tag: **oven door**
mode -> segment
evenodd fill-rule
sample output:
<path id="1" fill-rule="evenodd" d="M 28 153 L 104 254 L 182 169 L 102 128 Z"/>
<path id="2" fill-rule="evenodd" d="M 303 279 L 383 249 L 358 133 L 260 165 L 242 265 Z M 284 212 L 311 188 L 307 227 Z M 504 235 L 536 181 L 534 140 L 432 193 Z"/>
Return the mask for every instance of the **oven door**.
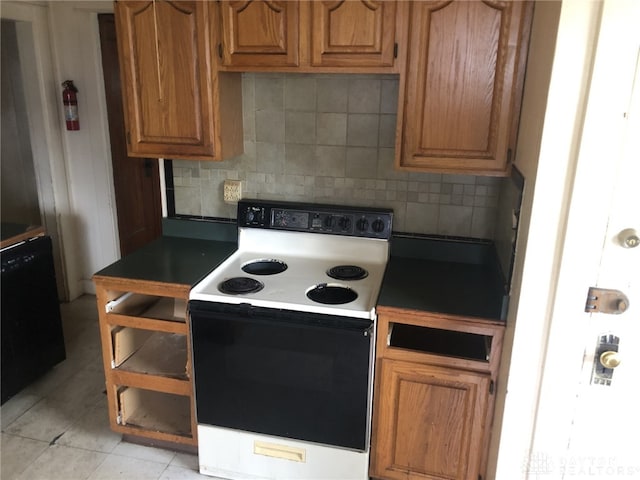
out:
<path id="1" fill-rule="evenodd" d="M 372 339 L 372 320 L 255 307 L 245 304 L 236 305 L 192 300 L 189 304 L 191 325 L 197 418 L 199 423 L 367 451 Z"/>

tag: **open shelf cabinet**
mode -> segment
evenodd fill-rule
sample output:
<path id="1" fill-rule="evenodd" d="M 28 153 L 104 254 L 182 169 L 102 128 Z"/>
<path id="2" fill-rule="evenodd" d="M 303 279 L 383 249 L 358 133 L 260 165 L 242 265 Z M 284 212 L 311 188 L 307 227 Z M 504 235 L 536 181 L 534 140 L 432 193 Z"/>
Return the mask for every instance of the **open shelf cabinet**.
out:
<path id="1" fill-rule="evenodd" d="M 101 276 L 94 276 L 99 315 L 103 359 L 111 429 L 122 434 L 166 443 L 197 446 L 197 429 L 193 396 L 190 339 L 187 317 L 187 303 L 190 286 Z"/>
<path id="2" fill-rule="evenodd" d="M 191 437 L 190 397 L 132 387 L 120 387 L 116 385 L 120 425 L 133 429 L 139 429 L 143 434 L 148 431 L 160 433 L 167 435 L 187 438 Z"/>

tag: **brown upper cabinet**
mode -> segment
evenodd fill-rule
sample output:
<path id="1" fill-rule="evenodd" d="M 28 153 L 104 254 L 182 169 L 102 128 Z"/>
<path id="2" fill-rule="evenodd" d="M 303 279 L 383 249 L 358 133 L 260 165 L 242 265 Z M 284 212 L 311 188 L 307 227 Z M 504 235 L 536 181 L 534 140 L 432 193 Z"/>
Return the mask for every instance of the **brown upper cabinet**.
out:
<path id="1" fill-rule="evenodd" d="M 223 68 L 233 70 L 317 72 L 322 71 L 361 72 L 398 72 L 398 66 L 396 61 L 398 36 L 406 30 L 403 26 L 406 16 L 405 2 L 365 0 L 282 1 L 263 0 L 221 1 L 222 33 L 222 43 L 219 48 Z"/>
<path id="2" fill-rule="evenodd" d="M 399 134 L 396 141 L 396 164 L 400 169 L 430 172 L 504 176 L 510 172 L 510 158 L 515 145 L 522 93 L 525 65 L 533 6 L 532 2 L 508 1 L 446 1 L 411 1 L 409 46 L 405 77 L 400 86 Z"/>
<path id="3" fill-rule="evenodd" d="M 226 66 L 297 66 L 299 62 L 299 34 L 298 30 L 299 20 L 299 2 L 295 1 L 226 1 L 221 3 L 222 43 L 218 50 L 222 57 L 222 64 Z"/>
<path id="4" fill-rule="evenodd" d="M 150 1 L 116 1 L 115 6 L 115 17 L 123 88 L 122 92 L 129 155 L 137 157 L 157 157 L 211 160 L 218 160 L 242 153 L 242 119 L 241 80 L 237 74 L 218 74 L 214 67 L 212 47 L 215 43 L 215 33 L 212 29 L 216 19 L 213 2 L 189 1 L 177 2 L 154 0 Z"/>
<path id="5" fill-rule="evenodd" d="M 350 1 L 323 1 L 312 2 L 311 49 L 311 64 L 315 66 L 332 66 L 393 67 L 395 57 L 394 53 L 396 40 L 395 29 L 397 2 L 364 0 Z"/>

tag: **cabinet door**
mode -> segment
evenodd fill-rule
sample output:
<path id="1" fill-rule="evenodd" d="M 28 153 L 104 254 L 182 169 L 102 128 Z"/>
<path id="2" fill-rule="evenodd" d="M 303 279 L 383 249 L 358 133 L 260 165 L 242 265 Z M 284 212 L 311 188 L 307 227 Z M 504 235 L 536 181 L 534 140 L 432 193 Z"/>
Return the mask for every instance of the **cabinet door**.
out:
<path id="1" fill-rule="evenodd" d="M 374 435 L 372 441 L 372 477 L 393 480 L 419 479 L 454 479 L 465 480 L 478 478 L 483 451 L 483 432 L 490 381 L 490 375 L 386 359 L 382 359 L 379 367 L 376 394 L 376 409 L 374 413 Z"/>
<path id="2" fill-rule="evenodd" d="M 369 0 L 325 0 L 312 2 L 312 53 L 311 62 L 313 66 L 351 66 L 378 67 L 393 66 L 394 62 L 395 29 L 396 23 L 396 2 Z"/>
<path id="3" fill-rule="evenodd" d="M 398 161 L 399 166 L 409 169 L 447 173 L 470 173 L 496 175 L 508 174 L 509 149 L 513 148 L 518 119 L 532 7 L 531 2 L 471 1 L 412 1 L 409 53 L 405 86 L 402 148 Z"/>
<path id="4" fill-rule="evenodd" d="M 222 28 L 223 34 L 222 63 L 227 66 L 298 66 L 299 37 L 298 33 L 299 13 L 299 2 L 294 1 L 252 0 L 244 1 L 226 1 L 221 3 L 222 13 Z"/>
<path id="5" fill-rule="evenodd" d="M 214 158 L 214 142 L 212 84 L 212 68 L 210 60 L 210 43 L 209 20 L 206 2 L 188 1 L 175 2 L 154 0 L 150 1 L 118 1 L 115 5 L 116 23 L 123 84 L 123 95 L 129 156 L 148 157 Z"/>

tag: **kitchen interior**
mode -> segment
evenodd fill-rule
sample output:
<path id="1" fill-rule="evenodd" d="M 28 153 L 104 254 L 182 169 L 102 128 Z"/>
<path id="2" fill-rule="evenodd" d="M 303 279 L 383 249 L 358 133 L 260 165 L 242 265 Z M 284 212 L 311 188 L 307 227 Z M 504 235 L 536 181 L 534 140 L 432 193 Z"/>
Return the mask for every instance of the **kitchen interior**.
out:
<path id="1" fill-rule="evenodd" d="M 19 478 L 38 478 L 45 462 L 57 463 L 66 478 L 82 464 L 81 478 L 203 478 L 199 473 L 230 479 L 270 472 L 273 478 L 312 478 L 314 462 L 344 464 L 346 470 L 321 471 L 316 478 L 397 478 L 419 459 L 425 471 L 454 478 L 491 478 L 488 467 L 492 425 L 500 373 L 509 367 L 502 350 L 508 328 L 509 298 L 522 200 L 535 169 L 515 150 L 512 167 L 497 175 L 397 169 L 399 103 L 404 76 L 397 73 L 358 73 L 269 71 L 241 66 L 224 71 L 239 78 L 243 153 L 212 162 L 162 155 L 164 237 L 122 259 L 97 241 L 80 249 L 78 263 L 70 265 L 66 253 L 55 259 L 58 297 L 71 300 L 80 293 L 93 294 L 60 306 L 68 359 L 2 406 L 3 444 L 33 453 L 32 466 L 7 471 Z M 198 387 L 207 396 L 212 384 L 199 387 L 198 364 L 211 359 L 194 335 L 197 324 L 185 313 L 204 301 L 235 305 L 244 301 L 236 294 L 200 294 L 199 281 L 235 261 L 234 254 L 242 253 L 240 263 L 289 256 L 282 274 L 293 273 L 298 257 L 316 256 L 326 263 L 367 264 L 363 278 L 338 281 L 367 302 L 355 312 L 334 299 L 319 307 L 306 300 L 273 300 L 268 292 L 271 273 L 250 274 L 261 282 L 266 300 L 252 300 L 257 309 L 297 309 L 312 322 L 336 315 L 370 322 L 358 336 L 367 339 L 360 407 L 360 441 L 331 447 L 331 440 L 269 432 L 271 425 L 247 428 L 232 441 L 226 419 L 212 431 L 199 422 Z M 535 7 L 529 64 L 549 68 L 550 56 L 538 49 L 559 15 L 558 3 Z M 527 101 L 527 92 L 534 96 L 546 87 L 526 84 L 519 130 L 539 131 L 541 119 Z M 62 150 L 72 157 L 91 148 L 86 139 L 74 145 L 82 129 L 63 141 Z M 256 460 L 248 471 L 227 462 L 246 445 Z M 61 398 L 78 408 L 71 423 L 55 417 Z M 443 455 L 427 455 L 420 443 L 443 442 L 455 445 Z M 14 218 L 3 210 L 3 242 L 6 220 L 37 226 L 40 213 Z M 416 410 L 435 426 L 431 432 L 410 429 Z M 59 7 L 50 6 L 54 25 L 77 2 L 65 2 Z M 55 449 L 80 456 L 73 462 L 54 462 Z M 62 379 L 75 383 L 83 401 L 57 385 Z M 241 201 L 224 199 L 225 187 L 239 185 Z M 72 189 L 70 204 L 85 198 L 87 185 Z M 41 413 L 56 419 L 44 428 L 33 424 Z M 154 342 L 163 359 L 152 352 L 132 367 L 137 353 L 153 350 Z M 377 415 L 377 410 L 406 408 L 406 415 Z M 290 381 L 284 374 L 273 379 L 287 386 L 278 393 L 293 392 Z M 228 444 L 234 444 L 223 458 L 207 453 Z M 83 4 L 74 15 L 95 18 L 95 12 Z M 240 362 L 232 373 L 254 381 Z M 70 162 L 68 175 L 71 185 L 79 170 Z M 89 132 L 95 137 L 94 118 L 88 113 Z M 84 369 L 70 366 L 70 360 L 86 362 Z M 228 359 L 239 353 L 223 350 L 219 355 Z M 434 402 L 427 408 L 414 405 L 417 400 Z M 435 278 L 419 277 L 426 266 Z M 81 219 L 74 219 L 76 231 L 83 229 Z M 52 252 L 60 251 L 54 234 Z M 371 284 L 372 293 L 365 293 L 365 281 Z M 325 290 L 336 282 L 319 283 Z M 435 298 L 423 293 L 428 286 Z M 277 407 L 262 416 L 275 415 Z M 216 382 L 231 381 L 223 375 Z M 6 463 L 3 447 L 3 477 Z"/>

